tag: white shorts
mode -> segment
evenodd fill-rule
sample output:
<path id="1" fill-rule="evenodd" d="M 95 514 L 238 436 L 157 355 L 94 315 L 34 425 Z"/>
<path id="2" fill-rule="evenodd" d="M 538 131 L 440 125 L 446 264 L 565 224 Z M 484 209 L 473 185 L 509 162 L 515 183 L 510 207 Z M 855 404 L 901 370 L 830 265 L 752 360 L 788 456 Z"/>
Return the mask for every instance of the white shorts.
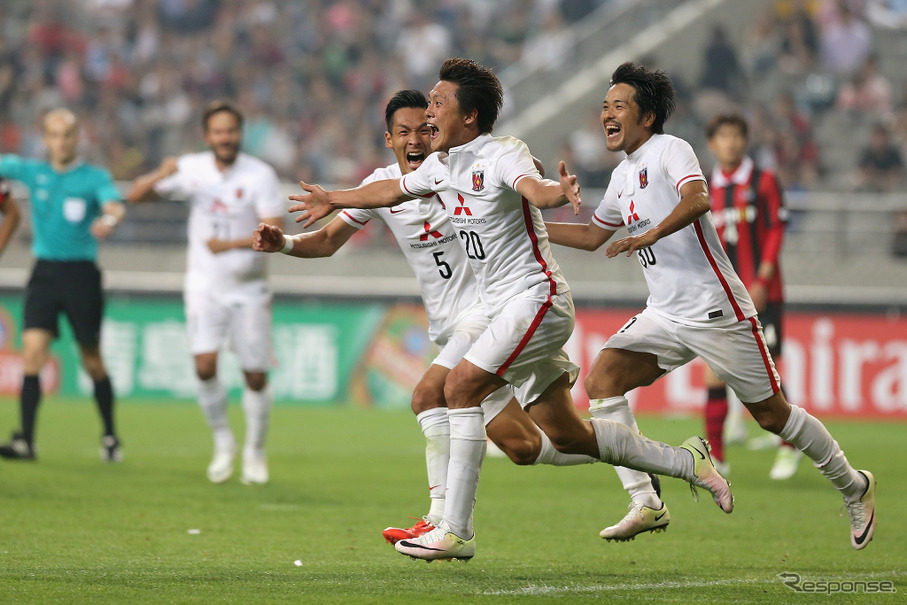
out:
<path id="1" fill-rule="evenodd" d="M 477 339 L 486 329 L 490 321 L 486 307 L 479 302 L 466 311 L 456 322 L 448 337 L 439 338 L 436 343 L 442 349 L 432 363 L 451 370 L 462 360 L 465 354 Z M 483 400 L 481 405 L 483 409 L 485 425 L 491 422 L 506 406 L 514 396 L 512 388 L 508 385 L 495 391 Z"/>
<path id="2" fill-rule="evenodd" d="M 229 301 L 205 291 L 189 291 L 184 294 L 184 300 L 190 350 L 193 355 L 219 351 L 229 344 L 243 370 L 254 372 L 267 372 L 274 366 L 272 350 L 271 332 L 272 316 L 270 294 L 240 300 L 234 299 Z"/>
<path id="3" fill-rule="evenodd" d="M 575 310 L 570 292 L 550 296 L 548 292 L 548 286 L 540 287 L 513 298 L 492 318 L 488 326 L 464 356 L 467 361 L 488 372 L 501 377 L 513 386 L 513 392 L 522 407 L 526 407 L 534 402 L 552 382 L 567 371 L 572 384 L 578 373 L 579 367 L 571 362 L 562 348 L 572 333 L 575 321 Z"/>
<path id="4" fill-rule="evenodd" d="M 483 410 L 484 418 L 484 424 L 487 426 L 509 403 L 515 397 L 512 385 L 507 385 L 498 389 L 488 396 L 482 402 L 481 406 Z"/>
<path id="5" fill-rule="evenodd" d="M 759 320 L 755 317 L 722 327 L 696 327 L 684 325 L 670 320 L 647 308 L 633 318 L 606 342 L 604 347 L 656 354 L 658 366 L 669 372 L 687 363 L 698 356 L 704 360 L 718 377 L 726 382 L 744 403 L 755 403 L 765 400 L 780 390 L 780 378 L 766 344 Z"/>
<path id="6" fill-rule="evenodd" d="M 487 308 L 480 302 L 468 309 L 456 319 L 454 327 L 447 332 L 447 336 L 439 337 L 436 343 L 440 350 L 438 356 L 433 360 L 432 364 L 452 369 L 461 361 L 466 353 L 487 327 L 490 321 Z"/>

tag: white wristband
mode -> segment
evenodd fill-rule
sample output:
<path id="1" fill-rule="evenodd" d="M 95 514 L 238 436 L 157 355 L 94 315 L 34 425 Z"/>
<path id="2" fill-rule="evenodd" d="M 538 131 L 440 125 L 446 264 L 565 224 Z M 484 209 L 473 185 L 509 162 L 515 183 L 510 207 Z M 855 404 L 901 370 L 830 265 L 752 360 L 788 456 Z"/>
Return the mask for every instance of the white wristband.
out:
<path id="1" fill-rule="evenodd" d="M 118 224 L 118 219 L 112 215 L 108 214 L 103 214 L 100 218 L 101 223 L 110 228 L 115 228 Z"/>
<path id="2" fill-rule="evenodd" d="M 283 248 L 279 251 L 284 254 L 290 254 L 294 247 L 296 239 L 293 236 L 285 235 L 285 243 Z"/>

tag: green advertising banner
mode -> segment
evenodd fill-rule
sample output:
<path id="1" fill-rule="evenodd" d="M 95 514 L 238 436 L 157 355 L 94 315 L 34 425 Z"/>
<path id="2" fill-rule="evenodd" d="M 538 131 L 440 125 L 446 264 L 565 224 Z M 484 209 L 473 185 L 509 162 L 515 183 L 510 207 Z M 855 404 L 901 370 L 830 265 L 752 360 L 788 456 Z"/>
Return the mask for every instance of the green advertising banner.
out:
<path id="1" fill-rule="evenodd" d="M 427 321 L 420 305 L 379 303 L 295 302 L 275 301 L 273 335 L 275 366 L 269 377 L 275 401 L 296 404 L 350 404 L 367 406 L 408 408 L 412 389 L 437 352 L 427 338 Z M 182 303 L 180 299 L 108 295 L 102 332 L 102 350 L 118 399 L 194 399 L 195 388 L 194 367 L 188 347 Z M 67 322 L 61 317 L 61 338 L 52 346 L 53 357 L 41 375 L 44 392 L 86 396 L 92 391 L 88 376 L 81 370 L 78 351 Z M 21 332 L 22 298 L 0 295 L 0 394 L 17 395 L 21 384 Z M 220 356 L 219 377 L 237 398 L 244 379 L 234 356 L 229 351 Z"/>

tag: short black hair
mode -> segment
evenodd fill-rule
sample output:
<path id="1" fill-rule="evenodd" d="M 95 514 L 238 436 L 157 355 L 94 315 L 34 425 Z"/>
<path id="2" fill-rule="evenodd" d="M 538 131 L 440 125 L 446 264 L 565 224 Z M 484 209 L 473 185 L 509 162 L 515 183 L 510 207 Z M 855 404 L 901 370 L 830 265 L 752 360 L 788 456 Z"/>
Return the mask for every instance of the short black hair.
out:
<path id="1" fill-rule="evenodd" d="M 673 112 L 675 107 L 676 99 L 675 91 L 668 75 L 662 70 L 652 70 L 631 62 L 625 62 L 618 67 L 612 75 L 610 85 L 627 84 L 635 89 L 635 100 L 640 109 L 640 118 L 644 117 L 649 112 L 653 113 L 654 119 L 651 129 L 654 134 L 664 134 L 664 124 Z"/>
<path id="2" fill-rule="evenodd" d="M 428 102 L 425 96 L 421 91 L 413 89 L 399 90 L 393 96 L 387 104 L 385 110 L 385 120 L 387 131 L 390 132 L 393 126 L 393 118 L 397 110 L 405 108 L 426 109 L 428 106 Z"/>
<path id="3" fill-rule="evenodd" d="M 483 66 L 472 60 L 463 58 L 449 58 L 443 63 L 439 73 L 439 80 L 450 82 L 458 85 L 456 96 L 460 108 L 463 113 L 467 114 L 475 110 L 477 114 L 477 125 L 481 134 L 491 133 L 503 105 L 503 89 L 499 80 L 492 70 Z"/>
<path id="4" fill-rule="evenodd" d="M 707 123 L 706 132 L 707 139 L 712 139 L 720 128 L 725 125 L 736 126 L 744 138 L 748 140 L 748 124 L 745 118 L 740 113 L 726 113 L 716 115 Z"/>
<path id="5" fill-rule="evenodd" d="M 207 131 L 210 118 L 214 115 L 221 112 L 227 112 L 233 115 L 238 122 L 239 129 L 242 128 L 244 119 L 242 114 L 238 108 L 232 102 L 225 100 L 216 100 L 209 103 L 206 107 L 202 117 L 202 122 L 203 130 Z"/>

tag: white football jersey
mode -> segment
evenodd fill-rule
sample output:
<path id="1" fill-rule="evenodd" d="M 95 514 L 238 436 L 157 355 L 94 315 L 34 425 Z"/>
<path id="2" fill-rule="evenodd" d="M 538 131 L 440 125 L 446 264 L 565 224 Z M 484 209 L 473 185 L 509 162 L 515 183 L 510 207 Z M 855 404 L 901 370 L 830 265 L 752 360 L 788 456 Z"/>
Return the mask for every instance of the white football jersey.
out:
<path id="1" fill-rule="evenodd" d="M 466 144 L 451 149 L 449 153 L 433 152 L 417 170 L 404 176 L 400 182 L 403 191 L 415 196 L 437 193 L 447 212 L 452 226 L 476 276 L 483 301 L 495 312 L 511 298 L 539 286 L 546 286 L 551 294 L 567 292 L 569 288 L 551 252 L 546 228 L 540 211 L 514 190 L 521 178 L 541 178 L 526 144 L 514 137 L 495 137 L 485 134 Z"/>
<path id="2" fill-rule="evenodd" d="M 207 246 L 207 242 L 214 238 L 225 240 L 249 237 L 257 227 L 261 219 L 283 216 L 286 210 L 278 191 L 278 181 L 275 171 L 266 163 L 250 155 L 240 153 L 233 165 L 224 172 L 218 171 L 212 151 L 182 155 L 178 160 L 178 172 L 155 184 L 155 191 L 164 196 L 191 203 L 188 227 L 188 251 L 185 287 L 187 291 L 204 290 L 235 294 L 261 291 L 266 277 L 266 255 L 247 249 L 234 249 L 214 255 Z"/>
<path id="3" fill-rule="evenodd" d="M 447 336 L 463 313 L 479 302 L 478 286 L 444 209 L 436 196 L 408 200 L 391 208 L 349 209 L 341 211 L 339 216 L 348 224 L 360 230 L 370 219 L 378 219 L 386 223 L 415 274 L 429 321 L 429 335 L 433 342 Z M 378 180 L 399 179 L 402 174 L 397 163 L 378 169 L 363 181 L 362 185 Z"/>
<path id="4" fill-rule="evenodd" d="M 692 224 L 656 242 L 653 246 L 637 251 L 649 289 L 648 307 L 675 321 L 688 325 L 715 326 L 728 325 L 756 315 L 756 311 L 746 289 L 734 270 L 722 246 L 712 220 L 711 213 L 707 212 Z M 630 235 L 639 235 L 661 222 L 671 213 L 680 201 L 680 188 L 687 182 L 705 179 L 692 147 L 686 141 L 670 135 L 656 134 L 623 160 L 614 171 L 603 199 L 593 216 L 593 220 L 604 229 L 611 230 L 626 226 Z"/>

